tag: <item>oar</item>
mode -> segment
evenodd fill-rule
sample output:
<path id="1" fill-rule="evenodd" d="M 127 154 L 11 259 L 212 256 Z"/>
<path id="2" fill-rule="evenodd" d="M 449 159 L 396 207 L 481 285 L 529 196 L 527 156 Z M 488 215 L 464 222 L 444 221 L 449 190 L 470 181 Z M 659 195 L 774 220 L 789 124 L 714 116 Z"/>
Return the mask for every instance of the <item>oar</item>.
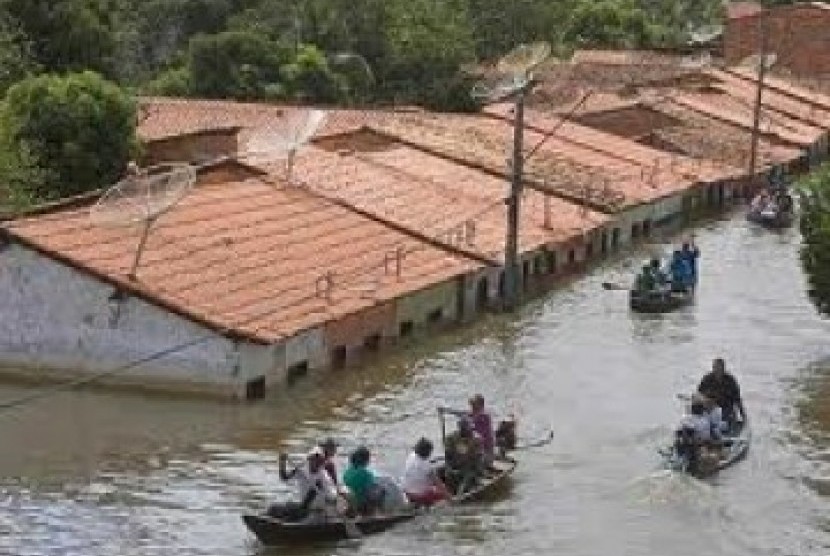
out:
<path id="1" fill-rule="evenodd" d="M 614 291 L 628 291 L 629 289 L 628 287 L 620 284 L 609 282 L 602 282 L 602 286 L 605 290 Z"/>
<path id="2" fill-rule="evenodd" d="M 554 432 L 552 428 L 545 436 L 535 441 L 529 442 L 523 445 L 519 445 L 514 449 L 509 451 L 517 451 L 524 450 L 541 447 L 551 443 L 554 437 Z"/>

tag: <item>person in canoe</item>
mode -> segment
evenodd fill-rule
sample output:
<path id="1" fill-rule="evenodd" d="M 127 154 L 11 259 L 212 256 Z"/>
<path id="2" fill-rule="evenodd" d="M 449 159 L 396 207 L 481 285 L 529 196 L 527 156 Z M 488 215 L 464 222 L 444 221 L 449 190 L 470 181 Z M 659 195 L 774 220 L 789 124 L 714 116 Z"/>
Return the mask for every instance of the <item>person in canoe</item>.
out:
<path id="1" fill-rule="evenodd" d="M 721 408 L 723 419 L 730 429 L 738 420 L 736 413 L 740 415 L 740 421 L 745 422 L 747 418 L 743 404 L 739 385 L 734 376 L 726 371 L 725 361 L 721 358 L 715 358 L 712 364 L 712 371 L 703 377 L 698 387 L 698 392 L 712 399 Z"/>
<path id="2" fill-rule="evenodd" d="M 315 447 L 307 454 L 305 463 L 297 466 L 291 470 L 287 469 L 288 456 L 280 453 L 279 460 L 279 476 L 284 482 L 292 481 L 296 484 L 298 502 L 292 502 L 273 504 L 268 508 L 267 513 L 270 517 L 287 521 L 302 521 L 308 518 L 318 517 L 322 519 L 332 512 L 334 503 L 337 497 L 336 489 L 324 467 L 325 455 L 319 447 Z"/>
<path id="3" fill-rule="evenodd" d="M 641 272 L 637 277 L 635 281 L 635 289 L 640 292 L 644 292 L 661 291 L 665 290 L 669 282 L 668 276 L 661 267 L 661 260 L 656 257 L 650 260 L 648 264 L 644 265 Z"/>
<path id="4" fill-rule="evenodd" d="M 691 271 L 692 287 L 696 286 L 698 277 L 698 260 L 700 257 L 700 250 L 696 244 L 694 244 L 694 235 L 689 241 L 683 242 L 681 249 L 683 257 L 687 260 Z"/>
<path id="5" fill-rule="evenodd" d="M 402 480 L 403 489 L 410 502 L 416 505 L 428 506 L 449 498 L 450 494 L 447 487 L 440 478 L 436 470 L 431 464 L 430 459 L 433 452 L 433 443 L 429 440 L 422 437 L 416 444 L 413 450 L 407 457 Z"/>
<path id="6" fill-rule="evenodd" d="M 456 431 L 447 436 L 445 445 L 446 475 L 445 479 L 452 490 L 457 493 L 463 492 L 476 484 L 485 471 L 485 462 L 481 442 L 474 430 L 471 421 L 463 416 L 458 422 Z"/>
<path id="7" fill-rule="evenodd" d="M 465 418 L 469 420 L 476 435 L 480 442 L 482 453 L 485 463 L 489 465 L 493 460 L 495 456 L 495 435 L 491 414 L 486 410 L 484 397 L 480 394 L 476 394 L 468 400 L 470 409 L 466 412 L 461 410 L 445 409 L 447 413 L 451 414 L 463 419 Z"/>
<path id="8" fill-rule="evenodd" d="M 383 502 L 384 490 L 379 484 L 377 475 L 369 466 L 371 459 L 371 451 L 364 446 L 360 446 L 350 455 L 349 464 L 343 475 L 343 484 L 348 488 L 353 509 L 360 515 L 370 515 L 376 512 L 381 506 Z"/>
<path id="9" fill-rule="evenodd" d="M 333 438 L 328 438 L 320 444 L 320 447 L 323 452 L 325 458 L 324 467 L 335 487 L 339 486 L 337 468 L 334 459 L 336 456 L 339 445 L 335 442 Z"/>
<path id="10" fill-rule="evenodd" d="M 680 249 L 674 251 L 670 264 L 671 288 L 672 292 L 687 292 L 693 285 L 693 272 L 691 267 L 687 258 Z"/>
<path id="11" fill-rule="evenodd" d="M 683 417 L 676 431 L 675 444 L 675 449 L 678 454 L 685 458 L 690 468 L 698 469 L 702 466 L 714 465 L 720 454 L 721 443 L 722 439 L 720 429 L 712 419 L 712 415 L 707 409 L 707 403 L 700 394 L 694 394 L 691 401 L 689 413 Z"/>

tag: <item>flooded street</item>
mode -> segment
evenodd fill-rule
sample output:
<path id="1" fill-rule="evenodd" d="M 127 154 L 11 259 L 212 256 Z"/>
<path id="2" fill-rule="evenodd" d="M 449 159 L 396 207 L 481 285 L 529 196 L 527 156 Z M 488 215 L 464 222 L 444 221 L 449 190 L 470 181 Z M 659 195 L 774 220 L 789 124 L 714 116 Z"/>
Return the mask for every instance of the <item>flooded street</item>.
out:
<path id="1" fill-rule="evenodd" d="M 830 322 L 821 321 L 808 301 L 797 257 L 798 235 L 794 230 L 780 235 L 751 228 L 740 215 L 699 228 L 696 238 L 703 252 L 697 304 L 666 316 L 639 316 L 628 312 L 626 292 L 604 291 L 602 281 L 628 282 L 641 260 L 630 252 L 527 305 L 516 317 L 495 316 L 361 368 L 314 376 L 260 403 L 240 405 L 95 392 L 67 393 L 0 416 L 0 554 L 104 556 L 305 554 L 382 555 L 450 554 L 509 555 L 567 554 L 573 556 L 821 555 L 830 553 Z M 453 509 L 407 523 L 387 533 L 358 542 L 298 549 L 268 549 L 258 545 L 240 520 L 240 513 L 257 511 L 286 489 L 276 474 L 277 450 L 300 452 L 325 435 L 363 440 L 377 448 L 377 467 L 399 473 L 409 445 L 422 434 L 440 438 L 436 405 L 463 406 L 472 392 L 481 391 L 496 412 L 515 412 L 523 436 L 534 439 L 553 426 L 557 436 L 551 445 L 518 454 L 519 466 L 507 493 L 493 501 Z M 657 448 L 667 440 L 684 407 L 675 395 L 693 389 L 714 356 L 723 356 L 741 383 L 755 438 L 747 460 L 705 482 L 659 473 Z M 0 385 L 0 401 L 23 395 L 27 388 Z"/>

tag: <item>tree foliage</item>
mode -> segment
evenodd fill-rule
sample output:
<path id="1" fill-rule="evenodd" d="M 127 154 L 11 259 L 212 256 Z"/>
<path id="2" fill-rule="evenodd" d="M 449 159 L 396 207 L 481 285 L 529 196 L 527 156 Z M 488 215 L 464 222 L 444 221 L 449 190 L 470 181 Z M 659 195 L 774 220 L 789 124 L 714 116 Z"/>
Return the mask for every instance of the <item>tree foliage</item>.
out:
<path id="1" fill-rule="evenodd" d="M 803 238 L 801 258 L 808 280 L 810 297 L 820 313 L 830 317 L 830 163 L 804 179 L 800 184 L 801 210 L 800 228 Z"/>
<path id="2" fill-rule="evenodd" d="M 0 113 L 0 168 L 2 180 L 11 182 L 17 197 L 46 200 L 72 195 L 99 188 L 117 181 L 135 150 L 136 107 L 134 101 L 113 84 L 91 71 L 63 76 L 42 76 L 25 79 L 9 89 Z"/>

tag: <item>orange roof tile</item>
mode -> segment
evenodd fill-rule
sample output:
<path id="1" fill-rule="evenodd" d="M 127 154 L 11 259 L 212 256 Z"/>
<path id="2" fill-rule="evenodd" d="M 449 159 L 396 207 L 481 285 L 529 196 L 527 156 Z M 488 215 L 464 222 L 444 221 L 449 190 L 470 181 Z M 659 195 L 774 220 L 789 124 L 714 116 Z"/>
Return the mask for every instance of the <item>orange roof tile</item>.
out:
<path id="1" fill-rule="evenodd" d="M 798 86 L 785 79 L 780 78 L 772 75 L 767 75 L 764 80 L 765 87 L 794 98 L 815 107 L 830 111 L 830 95 L 814 91 L 807 88 Z M 725 72 L 752 83 L 757 83 L 757 75 L 749 69 L 743 68 L 726 68 Z"/>
<path id="2" fill-rule="evenodd" d="M 726 7 L 727 9 L 727 19 L 737 19 L 756 15 L 764 10 L 763 8 L 758 2 L 740 1 L 738 2 L 729 2 Z"/>
<path id="3" fill-rule="evenodd" d="M 253 179 L 241 182 L 199 186 L 158 221 L 150 236 L 135 283 L 127 277 L 140 229 L 103 227 L 92 223 L 85 208 L 64 210 L 6 223 L 5 228 L 13 238 L 159 305 L 215 329 L 263 343 L 276 341 L 358 310 L 444 281 L 481 265 L 425 243 L 331 203 L 300 188 Z M 394 263 L 397 251 L 403 253 L 401 276 L 395 276 Z M 327 300 L 325 276 L 330 273 L 334 280 Z"/>

